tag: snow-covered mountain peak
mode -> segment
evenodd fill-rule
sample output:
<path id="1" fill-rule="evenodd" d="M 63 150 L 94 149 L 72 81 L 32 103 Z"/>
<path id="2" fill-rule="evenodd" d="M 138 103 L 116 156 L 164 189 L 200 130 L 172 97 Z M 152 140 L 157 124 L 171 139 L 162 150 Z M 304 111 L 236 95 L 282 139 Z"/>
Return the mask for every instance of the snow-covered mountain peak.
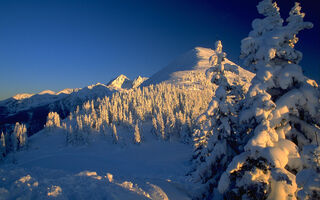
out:
<path id="1" fill-rule="evenodd" d="M 56 93 L 54 91 L 50 90 L 45 90 L 37 94 L 41 95 L 48 94 L 52 95 L 56 95 Z"/>
<path id="2" fill-rule="evenodd" d="M 210 65 L 209 61 L 211 56 L 215 55 L 215 51 L 209 48 L 197 47 L 196 47 L 182 55 L 172 62 L 168 67 L 170 66 L 172 69 L 172 66 L 174 66 L 179 70 L 193 70 L 197 69 L 206 68 L 206 69 L 210 67 Z"/>
<path id="3" fill-rule="evenodd" d="M 16 94 L 16 95 L 12 97 L 15 100 L 22 100 L 27 99 L 35 95 L 43 95 L 47 94 L 52 95 L 69 94 L 71 93 L 79 90 L 78 88 L 76 89 L 67 88 L 65 89 L 64 89 L 58 92 L 57 93 L 51 90 L 45 90 L 35 94 L 25 93 Z"/>
<path id="4" fill-rule="evenodd" d="M 142 86 L 146 86 L 152 84 L 157 84 L 163 82 L 169 83 L 173 84 L 177 86 L 182 86 L 187 88 L 200 89 L 210 87 L 216 88 L 215 84 L 211 84 L 211 78 L 206 76 L 206 71 L 210 68 L 214 66 L 214 63 L 217 57 L 217 53 L 213 49 L 200 47 L 196 47 L 179 57 L 166 67 L 156 73 L 149 79 L 142 84 Z M 226 66 L 227 74 L 227 79 L 231 82 L 237 81 L 241 81 L 241 85 L 248 83 L 249 86 L 251 80 L 254 75 L 250 72 L 243 69 L 231 61 L 227 59 L 223 61 Z"/>
<path id="5" fill-rule="evenodd" d="M 114 79 L 110 81 L 107 85 L 109 87 L 117 89 L 129 89 L 139 87 L 142 83 L 148 79 L 149 78 L 139 76 L 135 79 L 134 80 L 130 80 L 129 78 L 122 74 L 120 75 Z"/>
<path id="6" fill-rule="evenodd" d="M 11 97 L 16 100 L 22 100 L 28 98 L 29 98 L 35 94 L 24 93 L 20 93 L 22 94 L 16 94 L 15 96 Z"/>
<path id="7" fill-rule="evenodd" d="M 130 81 L 131 80 L 124 75 L 122 74 L 120 75 L 114 79 L 110 81 L 107 85 L 108 86 L 115 88 L 128 88 L 126 87 Z"/>

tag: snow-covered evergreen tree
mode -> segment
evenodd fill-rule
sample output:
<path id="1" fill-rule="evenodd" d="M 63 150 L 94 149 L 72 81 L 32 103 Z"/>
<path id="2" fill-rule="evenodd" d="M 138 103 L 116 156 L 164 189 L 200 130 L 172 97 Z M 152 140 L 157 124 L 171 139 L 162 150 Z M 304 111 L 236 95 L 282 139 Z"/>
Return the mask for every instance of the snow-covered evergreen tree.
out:
<path id="1" fill-rule="evenodd" d="M 28 142 L 27 131 L 26 126 L 17 122 L 15 125 L 14 130 L 11 135 L 12 152 L 13 151 L 18 151 L 16 150 L 21 149 L 27 146 Z"/>
<path id="2" fill-rule="evenodd" d="M 152 120 L 152 132 L 154 135 L 158 135 L 158 127 L 157 122 L 155 117 L 153 115 Z"/>
<path id="3" fill-rule="evenodd" d="M 270 0 L 262 0 L 257 7 L 259 12 L 266 18 L 254 20 L 252 24 L 254 30 L 250 32 L 249 37 L 242 41 L 242 56 L 250 67 L 256 71 L 256 76 L 252 81 L 240 118 L 240 122 L 244 126 L 240 129 L 240 137 L 247 135 L 248 142 L 244 147 L 243 151 L 233 158 L 219 181 L 218 190 L 227 199 L 239 198 L 246 199 L 296 199 L 297 192 L 301 189 L 303 194 L 309 195 L 307 198 L 312 198 L 309 194 L 312 189 L 306 185 L 301 184 L 297 188 L 296 175 L 304 172 L 303 167 L 308 170 L 315 169 L 308 165 L 303 166 L 302 161 L 306 155 L 302 154 L 309 145 L 318 146 L 316 139 L 320 137 L 319 122 L 319 91 L 315 82 L 310 80 L 303 75 L 301 67 L 298 65 L 303 53 L 293 49 L 298 40 L 296 36 L 301 30 L 312 27 L 311 23 L 302 21 L 305 13 L 301 13 L 301 8 L 297 2 L 293 8 L 284 26 L 277 5 Z M 315 177 L 310 177 L 313 183 L 320 185 L 320 181 Z"/>
<path id="4" fill-rule="evenodd" d="M 21 149 L 26 148 L 26 147 L 28 143 L 27 129 L 26 129 L 24 124 L 24 129 L 22 131 L 19 135 L 19 149 Z"/>
<path id="5" fill-rule="evenodd" d="M 56 128 L 60 128 L 61 127 L 60 122 L 60 117 L 58 113 L 56 112 L 49 112 L 47 117 L 47 121 L 45 127 L 50 130 L 52 131 L 53 130 Z"/>
<path id="6" fill-rule="evenodd" d="M 237 145 L 239 141 L 238 134 L 238 114 L 240 107 L 239 101 L 241 101 L 246 91 L 243 85 L 241 85 L 239 81 L 236 81 L 229 83 L 226 77 L 224 60 L 227 54 L 222 51 L 222 45 L 221 41 L 217 41 L 216 44 L 215 55 L 212 60 L 213 66 L 208 73 L 213 73 L 212 80 L 215 84 L 219 85 L 211 102 L 207 111 L 198 118 L 198 123 L 200 123 L 199 129 L 196 129 L 194 135 L 194 147 L 193 164 L 192 177 L 195 182 L 201 183 L 201 189 L 198 190 L 199 194 L 196 195 L 197 198 L 202 199 L 208 196 L 218 184 L 219 179 L 233 157 L 238 152 L 240 147 Z"/>

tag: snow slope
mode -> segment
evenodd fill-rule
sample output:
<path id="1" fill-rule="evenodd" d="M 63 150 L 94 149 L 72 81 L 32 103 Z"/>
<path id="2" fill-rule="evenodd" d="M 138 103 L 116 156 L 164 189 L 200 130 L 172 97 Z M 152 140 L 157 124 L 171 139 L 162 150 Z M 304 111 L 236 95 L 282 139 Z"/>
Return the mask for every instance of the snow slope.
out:
<path id="1" fill-rule="evenodd" d="M 144 86 L 152 84 L 157 84 L 163 82 L 174 84 L 178 86 L 182 86 L 188 88 L 195 88 L 200 89 L 204 87 L 214 87 L 211 82 L 211 78 L 206 76 L 206 71 L 213 66 L 212 61 L 213 63 L 217 56 L 215 51 L 209 48 L 197 47 L 189 51 L 178 58 L 166 67 L 161 70 L 153 75 L 146 81 L 141 85 Z M 242 81 L 248 83 L 248 87 L 252 78 L 255 75 L 248 71 L 243 69 L 231 61 L 226 58 L 224 62 L 228 73 L 227 77 L 230 82 L 237 81 Z"/>
<path id="2" fill-rule="evenodd" d="M 186 188 L 190 187 L 184 178 L 185 173 L 188 166 L 186 162 L 190 156 L 191 150 L 189 145 L 176 142 L 166 142 L 150 139 L 139 145 L 130 144 L 125 146 L 113 144 L 109 140 L 98 137 L 92 140 L 88 145 L 80 146 L 66 146 L 64 133 L 58 131 L 49 133 L 44 130 L 35 135 L 30 138 L 28 150 L 10 154 L 6 158 L 4 162 L 0 164 L 0 199 L 15 199 L 19 198 L 28 199 L 45 199 L 49 198 L 64 199 L 182 199 L 190 199 L 188 192 Z"/>

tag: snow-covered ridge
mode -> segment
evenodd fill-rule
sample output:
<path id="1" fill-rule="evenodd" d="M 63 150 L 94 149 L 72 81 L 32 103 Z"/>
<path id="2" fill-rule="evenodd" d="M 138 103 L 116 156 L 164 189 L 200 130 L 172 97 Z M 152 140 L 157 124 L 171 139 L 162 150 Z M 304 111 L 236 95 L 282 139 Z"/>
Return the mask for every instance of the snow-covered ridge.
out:
<path id="1" fill-rule="evenodd" d="M 41 95 L 45 94 L 56 95 L 56 93 L 54 91 L 50 90 L 45 90 L 37 94 Z"/>
<path id="2" fill-rule="evenodd" d="M 23 93 L 16 94 L 16 95 L 12 97 L 13 99 L 17 100 L 21 100 L 29 98 L 35 95 L 43 95 L 47 94 L 52 95 L 69 94 L 73 92 L 79 91 L 81 89 L 77 88 L 75 89 L 67 88 L 65 89 L 64 89 L 58 92 L 55 92 L 51 90 L 45 90 L 35 94 Z"/>
<path id="3" fill-rule="evenodd" d="M 23 93 L 19 93 L 21 94 L 16 94 L 15 96 L 11 97 L 16 100 L 21 100 L 27 98 L 29 98 L 35 94 Z"/>

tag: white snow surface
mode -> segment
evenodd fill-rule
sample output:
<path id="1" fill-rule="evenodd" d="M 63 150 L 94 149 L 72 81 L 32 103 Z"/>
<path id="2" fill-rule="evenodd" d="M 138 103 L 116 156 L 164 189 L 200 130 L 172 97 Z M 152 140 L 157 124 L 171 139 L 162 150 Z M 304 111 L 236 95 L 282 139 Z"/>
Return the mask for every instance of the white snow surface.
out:
<path id="1" fill-rule="evenodd" d="M 92 139 L 89 144 L 81 146 L 66 146 L 64 133 L 58 130 L 55 132 L 49 132 L 45 129 L 29 138 L 29 146 L 27 150 L 17 152 L 8 155 L 5 160 L 0 163 L 0 199 L 116 199 L 180 199 L 178 200 L 190 199 L 190 188 L 192 188 L 185 179 L 185 174 L 188 167 L 188 160 L 191 154 L 192 148 L 188 145 L 176 142 L 166 142 L 149 138 L 139 145 L 133 144 L 114 144 L 109 140 L 100 136 Z"/>

